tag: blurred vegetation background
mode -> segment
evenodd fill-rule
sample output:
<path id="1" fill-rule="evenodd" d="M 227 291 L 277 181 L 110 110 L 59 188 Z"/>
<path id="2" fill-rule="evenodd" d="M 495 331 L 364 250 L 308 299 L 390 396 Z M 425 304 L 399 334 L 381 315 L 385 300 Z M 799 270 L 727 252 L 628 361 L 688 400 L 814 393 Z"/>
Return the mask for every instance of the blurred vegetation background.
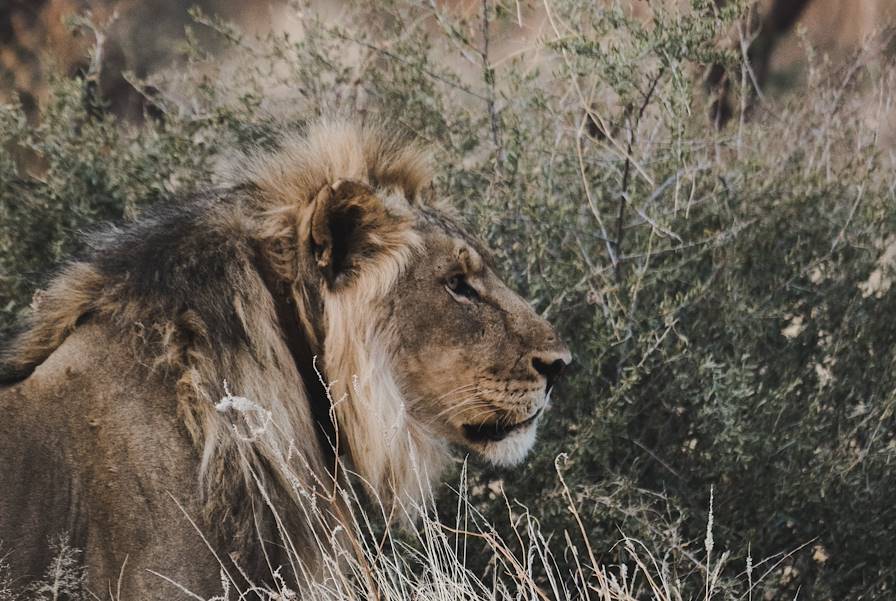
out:
<path id="1" fill-rule="evenodd" d="M 896 291 L 896 183 L 892 134 L 896 81 L 885 30 L 886 4 L 854 2 L 841 33 L 814 25 L 831 16 L 818 0 L 772 58 L 770 86 L 756 94 L 747 53 L 751 34 L 747 3 L 700 0 L 644 3 L 555 0 L 548 2 L 265 2 L 249 10 L 241 3 L 184 3 L 72 2 L 7 3 L 0 11 L 5 103 L 0 108 L 0 335 L 8 335 L 54 267 L 79 249 L 79 233 L 105 220 L 129 220 L 150 203 L 176 200 L 213 184 L 238 151 L 276 143 L 278 135 L 322 110 L 340 109 L 399 124 L 433 145 L 439 167 L 438 191 L 452 198 L 496 251 L 506 277 L 558 326 L 574 350 L 576 366 L 557 394 L 534 455 L 522 469 L 501 470 L 478 464 L 469 472 L 471 499 L 495 527 L 509 535 L 520 514 L 533 513 L 557 543 L 580 536 L 556 472 L 567 480 L 594 553 L 607 566 L 631 563 L 622 535 L 636 538 L 653 551 L 661 570 L 686 599 L 704 595 L 702 583 L 718 569 L 717 597 L 768 599 L 882 599 L 896 594 L 896 416 Z M 703 77 L 713 64 L 725 66 L 732 90 L 733 117 L 722 129 L 713 126 Z M 715 564 L 705 562 L 705 537 L 712 490 Z M 496 561 L 472 541 L 469 560 L 487 575 Z M 647 589 L 643 574 L 631 569 L 633 599 Z M 558 552 L 556 562 L 571 569 L 578 558 Z M 148 36 L 147 19 L 159 24 Z"/>

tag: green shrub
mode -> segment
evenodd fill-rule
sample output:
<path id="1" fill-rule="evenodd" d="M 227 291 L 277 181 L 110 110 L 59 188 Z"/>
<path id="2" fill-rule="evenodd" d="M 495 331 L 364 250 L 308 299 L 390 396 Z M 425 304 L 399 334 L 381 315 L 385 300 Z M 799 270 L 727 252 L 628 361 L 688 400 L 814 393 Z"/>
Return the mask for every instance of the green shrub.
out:
<path id="1" fill-rule="evenodd" d="M 484 47 L 515 27 L 516 7 L 485 3 L 485 12 L 466 22 L 415 3 L 372 3 L 336 26 L 306 13 L 302 38 L 274 35 L 256 41 L 200 13 L 197 26 L 218 30 L 233 46 L 226 62 L 206 57 L 195 47 L 189 75 L 160 83 L 191 102 L 169 103 L 166 120 L 137 129 L 87 117 L 78 84 L 61 80 L 38 128 L 28 126 L 17 107 L 0 108 L 0 333 L 26 310 L 35 287 L 62 257 L 77 250 L 77 232 L 101 220 L 129 218 L 145 205 L 215 183 L 215 166 L 236 148 L 275 143 L 276 133 L 325 108 L 337 107 L 399 122 L 433 144 L 440 168 L 438 190 L 452 198 L 495 249 L 506 276 L 560 327 L 574 351 L 576 366 L 556 396 L 536 452 L 525 469 L 507 471 L 476 465 L 472 502 L 497 526 L 527 508 L 561 547 L 579 532 L 554 468 L 558 453 L 568 454 L 560 465 L 599 561 L 609 564 L 633 563 L 630 547 L 615 544 L 623 534 L 645 541 L 684 596 L 702 595 L 704 552 L 710 490 L 714 490 L 714 548 L 731 550 L 717 586 L 724 597 L 740 596 L 749 556 L 753 583 L 767 571 L 753 598 L 882 598 L 896 587 L 896 510 L 889 493 L 896 490 L 894 345 L 896 188 L 890 155 L 882 149 L 862 98 L 877 92 L 890 103 L 889 66 L 872 61 L 810 82 L 810 88 L 718 133 L 708 128 L 699 83 L 700 67 L 721 60 L 739 69 L 737 57 L 719 50 L 715 33 L 737 14 L 737 5 L 719 14 L 704 0 L 681 10 L 658 10 L 648 22 L 634 20 L 616 6 L 567 0 L 552 3 L 547 30 L 537 48 L 496 66 Z M 485 551 L 469 559 L 487 574 L 493 558 Z M 575 556 L 557 554 L 561 572 L 574 571 Z M 634 575 L 633 590 L 650 590 L 642 576 Z M 479 63 L 458 68 L 462 55 Z M 511 503 L 496 493 L 500 482 Z"/>

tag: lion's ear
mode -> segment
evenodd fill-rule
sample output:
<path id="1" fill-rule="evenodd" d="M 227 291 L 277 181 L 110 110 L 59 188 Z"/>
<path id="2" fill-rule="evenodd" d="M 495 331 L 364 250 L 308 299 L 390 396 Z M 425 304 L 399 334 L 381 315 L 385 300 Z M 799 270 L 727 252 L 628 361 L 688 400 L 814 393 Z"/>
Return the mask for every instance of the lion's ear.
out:
<path id="1" fill-rule="evenodd" d="M 351 276 L 364 258 L 374 253 L 377 229 L 388 226 L 388 215 L 381 201 L 367 184 L 350 180 L 341 180 L 320 190 L 314 201 L 310 237 L 314 259 L 329 285 L 336 287 Z"/>

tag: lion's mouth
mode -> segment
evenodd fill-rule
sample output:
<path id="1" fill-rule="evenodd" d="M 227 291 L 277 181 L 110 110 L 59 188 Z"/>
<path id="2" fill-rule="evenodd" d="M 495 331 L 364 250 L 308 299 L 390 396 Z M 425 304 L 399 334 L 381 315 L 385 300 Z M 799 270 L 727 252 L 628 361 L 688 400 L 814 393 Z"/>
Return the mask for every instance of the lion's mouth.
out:
<path id="1" fill-rule="evenodd" d="M 490 442 L 497 442 L 502 440 L 515 431 L 522 429 L 533 423 L 541 413 L 542 409 L 540 407 L 535 413 L 525 420 L 511 424 L 505 424 L 498 420 L 479 424 L 464 424 L 463 427 L 464 434 L 468 440 L 475 443 Z"/>

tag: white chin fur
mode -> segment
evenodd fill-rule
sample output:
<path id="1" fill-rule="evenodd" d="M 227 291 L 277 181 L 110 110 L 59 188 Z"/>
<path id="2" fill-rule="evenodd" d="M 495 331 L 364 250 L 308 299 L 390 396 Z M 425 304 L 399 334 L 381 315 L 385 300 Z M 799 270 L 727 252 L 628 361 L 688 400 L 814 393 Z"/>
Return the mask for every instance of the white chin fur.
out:
<path id="1" fill-rule="evenodd" d="M 519 464 L 526 456 L 536 441 L 537 422 L 522 430 L 512 433 L 503 440 L 496 442 L 488 442 L 477 447 L 477 452 L 483 457 L 495 465 L 507 467 Z"/>

